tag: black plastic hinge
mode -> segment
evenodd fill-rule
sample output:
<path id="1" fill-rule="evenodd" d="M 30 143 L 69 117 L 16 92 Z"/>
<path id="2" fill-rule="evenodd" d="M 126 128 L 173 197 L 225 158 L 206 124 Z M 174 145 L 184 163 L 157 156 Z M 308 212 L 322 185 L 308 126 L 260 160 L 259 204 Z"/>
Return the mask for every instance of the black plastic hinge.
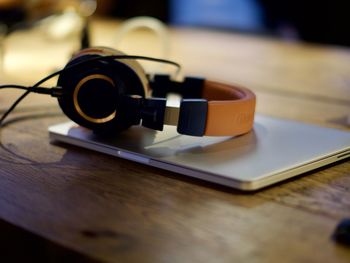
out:
<path id="1" fill-rule="evenodd" d="M 163 130 L 164 118 L 166 106 L 166 99 L 162 98 L 148 98 L 143 100 L 143 106 L 142 104 L 141 112 L 142 126 L 153 129 L 162 131 Z"/>
<path id="2" fill-rule="evenodd" d="M 141 117 L 140 110 L 142 107 L 143 102 L 144 98 L 138 95 L 124 95 L 119 99 L 118 104 L 121 110 L 120 110 L 119 114 L 119 118 L 127 122 L 131 125 L 139 125 L 141 120 Z"/>
<path id="3" fill-rule="evenodd" d="M 178 133 L 187 135 L 196 136 L 203 136 L 205 132 L 207 115 L 208 109 L 208 104 L 207 100 L 203 99 L 185 99 L 181 101 L 179 118 L 178 125 L 177 129 Z"/>

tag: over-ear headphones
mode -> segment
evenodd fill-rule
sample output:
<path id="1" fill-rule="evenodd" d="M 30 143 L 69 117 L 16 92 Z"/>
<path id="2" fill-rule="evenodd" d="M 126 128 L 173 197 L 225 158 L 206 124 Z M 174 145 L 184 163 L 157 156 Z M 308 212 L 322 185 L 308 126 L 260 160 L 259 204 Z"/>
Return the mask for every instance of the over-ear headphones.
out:
<path id="1" fill-rule="evenodd" d="M 78 124 L 100 134 L 112 134 L 124 130 L 133 125 L 140 125 L 157 130 L 163 130 L 164 125 L 176 125 L 178 133 L 195 136 L 232 136 L 239 135 L 249 132 L 253 126 L 256 99 L 254 93 L 248 89 L 241 87 L 229 85 L 200 78 L 187 77 L 181 82 L 174 81 L 167 75 L 155 75 L 151 77 L 147 76 L 142 67 L 134 58 L 146 58 L 138 56 L 128 56 L 116 50 L 109 48 L 98 47 L 84 49 L 75 54 L 64 68 L 40 81 L 32 87 L 27 88 L 27 93 L 36 92 L 50 94 L 58 98 L 58 103 L 65 114 L 72 120 Z M 178 93 L 182 98 L 179 107 L 171 107 L 166 105 L 166 96 L 170 93 Z M 58 74 L 59 76 L 56 89 L 47 89 L 39 87 L 44 81 Z M 164 60 L 148 58 L 155 61 L 164 62 Z"/>

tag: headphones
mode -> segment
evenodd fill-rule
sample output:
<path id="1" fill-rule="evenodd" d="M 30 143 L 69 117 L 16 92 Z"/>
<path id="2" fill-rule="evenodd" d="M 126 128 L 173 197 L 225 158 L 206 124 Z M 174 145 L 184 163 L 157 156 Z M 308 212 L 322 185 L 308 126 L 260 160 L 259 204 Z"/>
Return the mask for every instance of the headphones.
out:
<path id="1" fill-rule="evenodd" d="M 175 125 L 179 134 L 195 136 L 235 136 L 249 132 L 253 126 L 256 99 L 254 93 L 248 89 L 194 77 L 187 77 L 181 82 L 174 81 L 167 75 L 160 75 L 148 76 L 136 59 L 146 59 L 176 65 L 174 62 L 152 58 L 136 56 L 128 56 L 114 49 L 102 47 L 94 47 L 81 50 L 75 54 L 64 68 L 40 81 L 32 87 L 27 88 L 27 93 L 34 92 L 49 94 L 57 98 L 62 111 L 74 122 L 93 131 L 98 134 L 109 135 L 123 131 L 133 125 L 138 125 L 157 130 L 163 130 L 163 125 Z M 179 107 L 171 107 L 166 105 L 166 96 L 170 93 L 178 93 L 182 98 Z M 58 74 L 57 87 L 49 89 L 39 87 L 43 82 Z"/>

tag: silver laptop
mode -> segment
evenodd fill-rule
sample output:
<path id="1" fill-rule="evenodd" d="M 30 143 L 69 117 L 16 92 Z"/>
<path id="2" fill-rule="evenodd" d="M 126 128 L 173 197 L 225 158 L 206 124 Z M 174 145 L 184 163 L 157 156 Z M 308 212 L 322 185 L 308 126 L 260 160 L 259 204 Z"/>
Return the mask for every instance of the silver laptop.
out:
<path id="1" fill-rule="evenodd" d="M 194 137 L 178 134 L 175 127 L 166 126 L 162 133 L 138 126 L 131 128 L 112 139 L 107 140 L 98 137 L 89 130 L 82 128 L 71 122 L 56 125 L 49 128 L 50 139 L 61 141 L 122 158 L 212 182 L 243 190 L 255 190 L 323 166 L 350 157 L 350 132 L 342 131 L 305 124 L 293 121 L 258 115 L 256 117 L 253 131 L 245 135 L 236 137 Z"/>

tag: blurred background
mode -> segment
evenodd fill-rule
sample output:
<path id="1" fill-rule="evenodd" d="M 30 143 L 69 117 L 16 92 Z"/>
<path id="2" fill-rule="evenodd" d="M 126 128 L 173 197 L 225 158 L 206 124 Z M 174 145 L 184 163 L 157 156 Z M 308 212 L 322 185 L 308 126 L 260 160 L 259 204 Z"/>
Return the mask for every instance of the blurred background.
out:
<path id="1" fill-rule="evenodd" d="M 350 9 L 350 0 L 310 0 L 306 1 L 298 0 L 286 0 L 282 1 L 274 0 L 150 0 L 146 1 L 142 0 L 40 0 L 0 0 L 0 32 L 11 32 L 26 26 L 32 22 L 56 12 L 61 12 L 68 8 L 75 8 L 82 16 L 87 16 L 93 13 L 99 15 L 122 18 L 128 18 L 142 15 L 153 16 L 171 25 L 212 28 L 213 29 L 275 36 L 285 39 L 327 44 L 350 46 L 350 17 L 348 13 Z"/>
<path id="2" fill-rule="evenodd" d="M 200 76 L 228 83 L 238 83 L 252 88 L 258 95 L 263 104 L 258 104 L 257 109 L 270 114 L 287 116 L 293 119 L 297 116 L 299 108 L 311 105 L 314 113 L 310 118 L 322 122 L 326 115 L 320 113 L 327 107 L 327 118 L 331 119 L 338 114 L 334 102 L 342 104 L 346 113 L 350 102 L 342 100 L 349 97 L 350 55 L 349 51 L 350 41 L 350 0 L 344 0 L 206 0 L 0 0 L 0 82 L 31 85 L 51 73 L 62 68 L 76 51 L 89 45 L 113 47 L 126 53 L 170 59 L 181 63 L 187 75 Z M 173 74 L 173 68 L 163 65 L 140 61 L 148 74 L 156 73 Z M 20 91 L 9 90 L 4 101 L 0 95 L 0 107 L 6 107 L 6 103 L 16 99 Z M 281 99 L 280 94 L 291 95 L 291 107 L 285 107 L 284 112 L 276 101 Z M 148 16 L 157 18 L 174 27 L 169 30 L 160 23 L 148 18 L 149 26 L 145 26 L 146 19 L 126 19 L 141 16 Z M 24 101 L 22 105 L 42 105 L 43 101 L 39 96 L 32 95 L 31 100 Z M 135 20 L 142 21 L 142 25 L 129 34 L 122 34 Z M 310 98 L 312 103 L 305 99 L 305 104 L 299 104 L 298 97 Z M 56 85 L 54 79 L 46 85 Z M 151 28 L 157 23 L 157 31 Z M 274 39 L 284 39 L 280 42 Z M 334 101 L 328 103 L 328 98 Z"/>

